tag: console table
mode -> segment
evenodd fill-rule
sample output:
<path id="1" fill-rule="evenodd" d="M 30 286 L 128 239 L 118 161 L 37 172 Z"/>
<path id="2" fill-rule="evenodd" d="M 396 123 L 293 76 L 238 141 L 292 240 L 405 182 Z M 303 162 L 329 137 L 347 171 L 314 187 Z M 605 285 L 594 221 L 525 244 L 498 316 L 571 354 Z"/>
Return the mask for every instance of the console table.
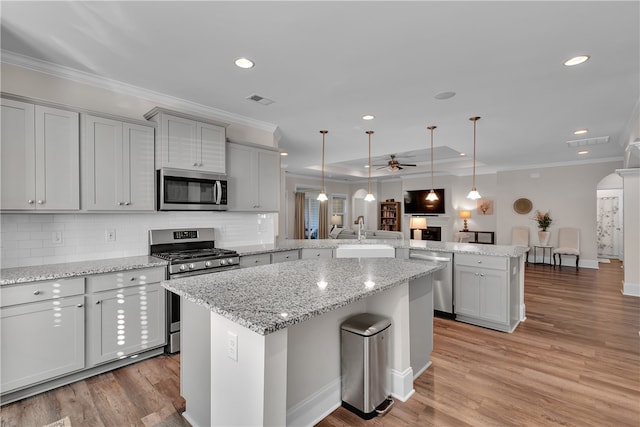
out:
<path id="1" fill-rule="evenodd" d="M 545 256 L 547 249 L 549 252 L 549 261 L 548 265 L 552 265 L 552 261 L 551 259 L 553 251 L 553 246 L 545 245 L 533 245 L 534 251 L 533 249 L 534 259 L 534 264 L 546 264 L 545 261 Z M 542 262 L 536 262 L 537 250 L 537 249 L 541 248 L 543 253 L 542 258 Z"/>

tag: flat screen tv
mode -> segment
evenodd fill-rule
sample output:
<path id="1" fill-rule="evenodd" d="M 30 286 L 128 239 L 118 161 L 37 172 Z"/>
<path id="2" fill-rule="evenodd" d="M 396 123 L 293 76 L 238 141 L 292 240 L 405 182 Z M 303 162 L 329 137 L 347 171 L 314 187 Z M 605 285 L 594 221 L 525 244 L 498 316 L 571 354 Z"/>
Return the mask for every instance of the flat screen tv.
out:
<path id="1" fill-rule="evenodd" d="M 407 214 L 433 214 L 431 215 L 445 214 L 445 189 L 434 189 L 434 192 L 438 195 L 438 200 L 434 201 L 428 201 L 426 198 L 430 190 L 416 190 L 406 191 L 404 194 L 404 213 Z"/>

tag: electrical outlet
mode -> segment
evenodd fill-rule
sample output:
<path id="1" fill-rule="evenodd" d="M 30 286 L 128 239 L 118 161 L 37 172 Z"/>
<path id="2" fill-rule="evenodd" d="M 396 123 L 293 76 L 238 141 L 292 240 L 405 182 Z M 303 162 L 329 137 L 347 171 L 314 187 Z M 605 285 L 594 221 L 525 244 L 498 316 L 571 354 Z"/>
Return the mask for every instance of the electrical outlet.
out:
<path id="1" fill-rule="evenodd" d="M 109 229 L 105 230 L 105 240 L 108 242 L 112 242 L 116 241 L 116 230 L 114 229 Z"/>
<path id="2" fill-rule="evenodd" d="M 233 360 L 236 361 L 238 360 L 238 349 L 237 334 L 234 333 L 230 331 L 228 331 L 228 357 Z"/>
<path id="3" fill-rule="evenodd" d="M 55 245 L 62 245 L 63 243 L 62 231 L 55 231 L 53 232 L 52 233 L 52 243 Z"/>

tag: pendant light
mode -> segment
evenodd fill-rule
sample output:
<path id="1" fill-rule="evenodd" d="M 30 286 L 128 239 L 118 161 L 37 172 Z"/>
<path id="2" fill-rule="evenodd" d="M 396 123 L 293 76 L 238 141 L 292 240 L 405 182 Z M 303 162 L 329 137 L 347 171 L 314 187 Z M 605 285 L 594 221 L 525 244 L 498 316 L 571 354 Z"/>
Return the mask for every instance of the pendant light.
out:
<path id="1" fill-rule="evenodd" d="M 436 127 L 437 129 L 437 126 L 433 125 L 427 127 L 427 129 L 429 129 L 431 133 L 431 151 L 430 149 L 431 157 L 431 190 L 428 194 L 426 198 L 427 201 L 435 201 L 440 199 L 438 197 L 434 190 L 434 181 L 433 150 L 433 132 Z"/>
<path id="2" fill-rule="evenodd" d="M 324 170 L 324 164 L 325 142 L 325 135 L 329 132 L 326 130 L 321 130 L 319 131 L 322 135 L 322 185 L 322 189 L 320 193 L 317 198 L 318 201 L 323 202 L 328 200 L 328 198 L 325 191 Z"/>
<path id="3" fill-rule="evenodd" d="M 365 197 L 364 200 L 368 202 L 376 200 L 375 199 L 375 198 L 371 192 L 371 136 L 374 132 L 375 131 L 369 130 L 364 133 L 368 134 L 368 189 L 368 193 Z"/>
<path id="4" fill-rule="evenodd" d="M 476 188 L 475 181 L 476 156 L 476 122 L 481 118 L 476 116 L 468 119 L 474 122 L 474 141 L 473 164 L 473 175 L 472 188 L 470 192 L 468 193 L 467 198 L 474 200 L 480 199 L 482 197 L 479 193 Z"/>

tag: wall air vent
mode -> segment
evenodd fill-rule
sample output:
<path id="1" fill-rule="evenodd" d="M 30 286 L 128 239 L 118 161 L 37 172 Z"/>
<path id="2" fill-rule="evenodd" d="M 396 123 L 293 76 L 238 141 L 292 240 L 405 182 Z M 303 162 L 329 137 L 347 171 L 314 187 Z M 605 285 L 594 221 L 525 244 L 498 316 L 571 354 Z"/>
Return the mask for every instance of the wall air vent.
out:
<path id="1" fill-rule="evenodd" d="M 253 101 L 263 105 L 269 105 L 276 102 L 272 100 L 261 96 L 257 94 L 253 94 L 245 98 L 248 100 Z"/>
<path id="2" fill-rule="evenodd" d="M 580 147 L 596 145 L 600 145 L 609 143 L 609 136 L 603 136 L 605 137 L 600 137 L 584 139 L 565 141 L 569 147 Z"/>

